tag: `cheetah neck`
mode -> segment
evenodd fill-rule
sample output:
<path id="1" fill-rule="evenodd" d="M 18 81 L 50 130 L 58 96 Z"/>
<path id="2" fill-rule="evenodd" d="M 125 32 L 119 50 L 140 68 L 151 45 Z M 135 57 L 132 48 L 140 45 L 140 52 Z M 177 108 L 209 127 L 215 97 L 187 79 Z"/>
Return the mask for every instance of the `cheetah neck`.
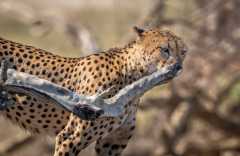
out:
<path id="1" fill-rule="evenodd" d="M 121 51 L 120 55 L 122 55 L 123 56 L 122 65 L 121 73 L 126 77 L 128 78 L 131 77 L 131 79 L 136 80 L 140 79 L 142 77 L 147 75 L 148 73 L 147 69 L 146 68 L 146 62 L 141 52 L 142 51 L 143 51 L 142 47 L 137 45 L 133 43 L 133 44 L 127 46 L 121 49 Z"/>

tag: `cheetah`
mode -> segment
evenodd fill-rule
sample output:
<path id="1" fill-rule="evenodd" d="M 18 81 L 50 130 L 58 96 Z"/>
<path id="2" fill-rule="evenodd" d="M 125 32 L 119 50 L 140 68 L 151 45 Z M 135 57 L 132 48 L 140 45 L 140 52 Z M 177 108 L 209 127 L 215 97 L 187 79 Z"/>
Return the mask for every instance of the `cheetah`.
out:
<path id="1" fill-rule="evenodd" d="M 187 51 L 187 47 L 181 38 L 170 31 L 157 28 L 146 30 L 137 27 L 133 27 L 138 37 L 135 40 L 120 48 L 114 48 L 84 57 L 76 58 L 68 58 L 59 56 L 43 50 L 0 38 L 0 62 L 7 60 L 15 70 L 31 74 L 50 81 L 77 93 L 84 95 L 92 95 L 97 93 L 99 89 L 106 89 L 113 87 L 110 93 L 105 97 L 112 97 L 121 89 L 127 85 L 158 70 L 177 63 L 180 70 Z M 54 156 L 78 156 L 81 150 L 96 141 L 95 149 L 97 156 L 120 156 L 127 145 L 134 132 L 135 127 L 136 115 L 139 102 L 139 98 L 137 98 L 126 105 L 124 114 L 117 118 L 104 117 L 91 121 L 83 120 L 59 106 L 48 103 L 42 103 L 35 98 L 28 95 L 13 94 L 14 105 L 1 112 L 2 115 L 17 125 L 34 133 L 42 133 L 47 135 L 56 136 L 56 142 Z"/>

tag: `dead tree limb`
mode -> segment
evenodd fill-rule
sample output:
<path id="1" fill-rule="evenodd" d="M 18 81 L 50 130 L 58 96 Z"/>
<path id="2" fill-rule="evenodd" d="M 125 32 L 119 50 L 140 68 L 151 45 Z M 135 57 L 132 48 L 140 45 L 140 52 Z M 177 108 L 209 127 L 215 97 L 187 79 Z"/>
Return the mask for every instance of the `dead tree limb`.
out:
<path id="1" fill-rule="evenodd" d="M 123 114 L 125 110 L 124 106 L 129 102 L 142 95 L 147 91 L 157 85 L 163 84 L 172 79 L 177 75 L 178 71 L 175 65 L 171 66 L 167 69 L 160 70 L 133 83 L 120 90 L 114 97 L 107 99 L 103 99 L 103 95 L 104 95 L 111 90 L 111 88 L 106 90 L 101 93 L 92 96 L 80 95 L 78 94 L 51 82 L 26 73 L 18 72 L 16 70 L 7 68 L 6 62 L 2 64 L 1 73 L 0 77 L 2 78 L 1 83 L 1 87 L 3 94 L 1 96 L 2 101 L 0 107 L 3 109 L 14 103 L 8 95 L 10 95 L 6 93 L 17 94 L 22 94 L 26 95 L 37 96 L 39 100 L 42 100 L 43 102 L 52 103 L 59 105 L 69 111 L 73 113 L 83 119 L 88 120 L 93 120 L 99 117 L 118 117 Z"/>

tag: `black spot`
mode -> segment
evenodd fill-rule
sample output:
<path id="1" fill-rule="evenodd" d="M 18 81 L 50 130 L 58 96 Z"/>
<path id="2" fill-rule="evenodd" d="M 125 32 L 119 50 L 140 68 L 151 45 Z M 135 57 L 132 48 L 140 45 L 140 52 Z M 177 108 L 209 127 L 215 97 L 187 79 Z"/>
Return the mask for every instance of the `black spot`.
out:
<path id="1" fill-rule="evenodd" d="M 43 70 L 42 73 L 42 75 L 45 75 L 46 74 L 46 70 Z"/>
<path id="2" fill-rule="evenodd" d="M 28 110 L 32 113 L 34 113 L 36 111 L 33 109 Z"/>
<path id="3" fill-rule="evenodd" d="M 111 126 L 108 130 L 108 132 L 111 132 L 113 129 Z"/>
<path id="4" fill-rule="evenodd" d="M 24 62 L 23 61 L 22 58 L 19 58 L 18 61 L 20 63 Z"/>
<path id="5" fill-rule="evenodd" d="M 22 122 L 22 127 L 26 129 L 26 125 L 23 123 Z"/>
<path id="6" fill-rule="evenodd" d="M 92 138 L 92 136 L 90 136 L 86 139 L 89 140 L 93 139 Z"/>
<path id="7" fill-rule="evenodd" d="M 135 129 L 135 126 L 132 126 L 130 129 L 131 131 Z"/>
<path id="8" fill-rule="evenodd" d="M 119 147 L 119 145 L 115 144 L 113 144 L 111 148 L 113 150 L 117 150 Z"/>
<path id="9" fill-rule="evenodd" d="M 51 73 L 47 73 L 49 74 L 47 75 L 49 79 L 51 77 Z"/>
<path id="10" fill-rule="evenodd" d="M 128 140 L 131 139 L 132 136 L 130 136 L 132 135 L 128 136 L 127 140 L 128 138 Z"/>
<path id="11" fill-rule="evenodd" d="M 121 148 L 124 148 L 122 149 L 126 148 L 126 145 L 121 145 Z"/>
<path id="12" fill-rule="evenodd" d="M 102 151 L 98 148 L 96 148 L 97 155 L 98 154 Z"/>
<path id="13" fill-rule="evenodd" d="M 15 61 L 14 60 L 12 57 L 8 60 L 11 62 Z"/>
<path id="14" fill-rule="evenodd" d="M 111 145 L 109 143 L 105 143 L 103 146 L 103 148 L 107 148 Z"/>
<path id="15" fill-rule="evenodd" d="M 28 118 L 26 121 L 29 125 L 31 122 Z"/>
<path id="16" fill-rule="evenodd" d="M 16 112 L 16 115 L 20 117 L 21 117 L 21 114 L 18 112 Z"/>
<path id="17" fill-rule="evenodd" d="M 23 54 L 23 57 L 26 58 L 27 56 L 27 54 Z"/>
<path id="18" fill-rule="evenodd" d="M 20 110 L 24 110 L 22 106 L 20 106 L 16 107 Z"/>
<path id="19" fill-rule="evenodd" d="M 18 123 L 19 119 L 19 118 L 15 117 L 15 119 Z"/>
<path id="20" fill-rule="evenodd" d="M 55 66 L 51 68 L 53 69 L 51 70 L 56 70 L 58 68 Z"/>
<path id="21" fill-rule="evenodd" d="M 69 156 L 69 153 L 67 151 L 64 156 Z"/>
<path id="22" fill-rule="evenodd" d="M 111 125 L 115 123 L 114 121 L 111 121 L 110 124 Z"/>
<path id="23" fill-rule="evenodd" d="M 26 64 L 29 66 L 31 63 L 29 60 Z"/>
<path id="24" fill-rule="evenodd" d="M 6 49 L 9 48 L 5 45 L 1 47 L 4 49 Z"/>
<path id="25" fill-rule="evenodd" d="M 90 73 L 92 71 L 92 67 L 91 66 L 88 70 Z"/>

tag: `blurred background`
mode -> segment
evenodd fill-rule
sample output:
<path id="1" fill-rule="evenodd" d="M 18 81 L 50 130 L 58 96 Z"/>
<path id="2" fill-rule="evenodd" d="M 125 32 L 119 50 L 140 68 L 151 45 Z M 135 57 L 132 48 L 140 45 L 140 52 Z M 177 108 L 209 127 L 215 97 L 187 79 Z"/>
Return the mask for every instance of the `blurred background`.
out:
<path id="1" fill-rule="evenodd" d="M 123 156 L 240 156 L 240 34 L 240 0 L 234 0 L 130 0 L 44 0 L 39 1 L 29 0 L 0 0 L 0 36 L 8 39 L 42 48 L 63 56 L 77 57 L 86 55 L 109 48 L 126 44 L 135 37 L 132 29 L 133 25 L 141 26 L 145 28 L 158 27 L 170 29 L 183 38 L 189 47 L 189 52 L 184 65 L 184 71 L 182 75 L 169 84 L 152 89 L 142 98 L 137 120 L 137 127 L 135 135 L 124 152 Z M 34 136 L 22 130 L 0 117 L 0 156 L 49 156 L 53 154 L 54 144 L 54 139 L 40 136 Z M 93 145 L 82 152 L 81 155 L 94 156 Z"/>

